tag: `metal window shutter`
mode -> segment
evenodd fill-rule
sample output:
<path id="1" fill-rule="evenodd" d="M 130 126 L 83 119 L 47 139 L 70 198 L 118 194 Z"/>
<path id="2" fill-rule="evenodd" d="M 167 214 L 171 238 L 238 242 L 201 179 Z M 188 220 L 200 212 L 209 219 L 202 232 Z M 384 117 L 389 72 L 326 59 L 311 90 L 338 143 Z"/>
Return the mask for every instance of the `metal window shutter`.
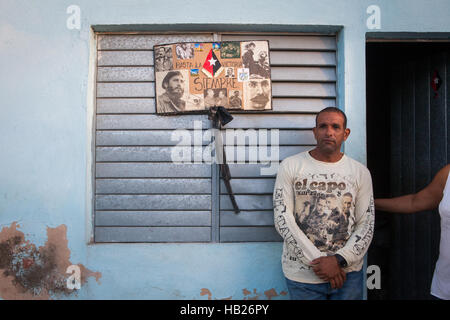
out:
<path id="1" fill-rule="evenodd" d="M 153 57 L 152 49 L 154 44 L 182 41 L 217 41 L 213 34 L 163 35 L 105 35 L 98 35 L 96 126 L 95 211 L 95 242 L 191 242 L 280 241 L 281 237 L 276 232 L 273 225 L 272 194 L 275 176 L 260 176 L 261 164 L 230 164 L 232 179 L 231 183 L 242 213 L 235 215 L 222 181 L 217 181 L 217 171 L 213 166 L 205 164 L 177 165 L 170 162 L 171 148 L 178 143 L 169 140 L 174 129 L 193 129 L 193 120 L 201 120 L 205 129 L 211 127 L 207 116 L 190 115 L 165 117 L 155 115 Z M 226 128 L 243 129 L 279 129 L 280 159 L 311 148 L 315 143 L 312 133 L 315 113 L 327 106 L 334 106 L 336 102 L 336 36 L 320 35 L 224 35 L 219 35 L 220 41 L 269 39 L 271 52 L 273 111 L 257 114 L 233 113 L 234 119 Z"/>
<path id="2" fill-rule="evenodd" d="M 206 115 L 193 115 L 169 117 L 155 115 L 155 100 L 153 58 L 153 45 L 157 44 L 184 41 L 200 42 L 213 40 L 213 35 L 209 34 L 169 35 L 98 35 L 97 74 L 95 200 L 95 242 L 209 242 L 211 238 L 211 176 L 211 164 L 172 164 L 171 159 L 171 149 L 178 143 L 170 139 L 174 129 L 194 129 L 194 120 L 201 120 L 205 129 L 211 127 Z"/>

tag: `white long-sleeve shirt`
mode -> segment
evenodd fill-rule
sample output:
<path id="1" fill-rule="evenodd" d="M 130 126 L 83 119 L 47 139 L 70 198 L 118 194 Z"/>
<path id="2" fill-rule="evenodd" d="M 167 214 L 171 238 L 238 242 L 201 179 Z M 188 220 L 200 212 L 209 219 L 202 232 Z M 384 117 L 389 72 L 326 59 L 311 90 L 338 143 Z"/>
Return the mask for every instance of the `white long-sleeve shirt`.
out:
<path id="1" fill-rule="evenodd" d="M 364 256 L 371 242 L 374 230 L 374 207 L 371 175 L 367 168 L 360 163 L 344 155 L 339 161 L 332 163 L 315 160 L 307 151 L 284 159 L 279 168 L 276 180 L 273 199 L 274 203 L 274 220 L 276 229 L 284 239 L 282 262 L 284 275 L 291 280 L 306 283 L 325 283 L 312 270 L 311 262 L 318 257 L 339 254 L 347 260 L 348 265 L 344 270 L 345 272 L 358 271 L 362 268 Z"/>

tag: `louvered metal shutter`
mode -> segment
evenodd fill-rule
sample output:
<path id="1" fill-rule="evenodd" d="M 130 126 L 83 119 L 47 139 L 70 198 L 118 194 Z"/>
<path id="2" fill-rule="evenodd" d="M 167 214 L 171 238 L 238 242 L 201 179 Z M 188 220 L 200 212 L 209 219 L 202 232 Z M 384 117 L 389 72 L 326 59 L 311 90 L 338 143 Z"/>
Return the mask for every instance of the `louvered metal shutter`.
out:
<path id="1" fill-rule="evenodd" d="M 123 34 L 98 34 L 96 126 L 95 209 L 95 242 L 195 242 L 280 241 L 281 237 L 276 232 L 273 225 L 272 197 L 275 175 L 262 175 L 260 170 L 265 164 L 230 164 L 231 182 L 241 213 L 235 214 L 223 183 L 219 178 L 218 166 L 214 164 L 173 164 L 170 157 L 173 146 L 179 142 L 170 141 L 173 129 L 193 129 L 194 120 L 202 120 L 202 129 L 208 129 L 211 125 L 206 115 L 183 115 L 166 117 L 155 114 L 153 56 L 152 45 L 175 42 L 195 42 L 269 39 L 272 76 L 273 111 L 247 114 L 240 112 L 233 113 L 234 120 L 225 127 L 231 129 L 279 129 L 280 161 L 286 157 L 311 148 L 315 143 L 311 129 L 314 125 L 315 113 L 328 106 L 336 106 L 336 39 L 334 35 L 223 34 L 210 34 L 181 35 Z M 230 160 L 234 148 L 227 148 L 227 156 Z M 249 148 L 248 141 L 243 148 Z"/>

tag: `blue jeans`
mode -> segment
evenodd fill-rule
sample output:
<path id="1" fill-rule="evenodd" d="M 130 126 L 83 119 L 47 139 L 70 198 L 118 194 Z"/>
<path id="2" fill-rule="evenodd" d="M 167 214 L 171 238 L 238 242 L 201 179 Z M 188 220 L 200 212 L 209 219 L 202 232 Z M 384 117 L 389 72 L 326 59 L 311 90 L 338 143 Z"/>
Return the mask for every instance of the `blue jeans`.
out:
<path id="1" fill-rule="evenodd" d="M 346 274 L 346 280 L 341 288 L 337 289 L 332 289 L 330 283 L 313 284 L 297 282 L 286 278 L 287 286 L 290 294 L 291 300 L 363 300 L 363 270 L 360 271 L 352 272 Z"/>

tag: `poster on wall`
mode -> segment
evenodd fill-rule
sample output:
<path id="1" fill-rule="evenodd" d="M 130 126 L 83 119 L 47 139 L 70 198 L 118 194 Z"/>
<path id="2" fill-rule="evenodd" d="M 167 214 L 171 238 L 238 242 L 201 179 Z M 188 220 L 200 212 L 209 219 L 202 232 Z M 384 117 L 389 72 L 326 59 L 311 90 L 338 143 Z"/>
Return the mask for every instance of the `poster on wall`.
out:
<path id="1" fill-rule="evenodd" d="M 269 54 L 269 41 L 252 41 L 213 42 L 199 43 L 177 43 L 154 46 L 154 59 L 156 102 L 156 109 L 158 114 L 173 114 L 201 112 L 215 106 L 220 106 L 232 110 L 255 111 L 272 110 L 271 77 Z"/>

